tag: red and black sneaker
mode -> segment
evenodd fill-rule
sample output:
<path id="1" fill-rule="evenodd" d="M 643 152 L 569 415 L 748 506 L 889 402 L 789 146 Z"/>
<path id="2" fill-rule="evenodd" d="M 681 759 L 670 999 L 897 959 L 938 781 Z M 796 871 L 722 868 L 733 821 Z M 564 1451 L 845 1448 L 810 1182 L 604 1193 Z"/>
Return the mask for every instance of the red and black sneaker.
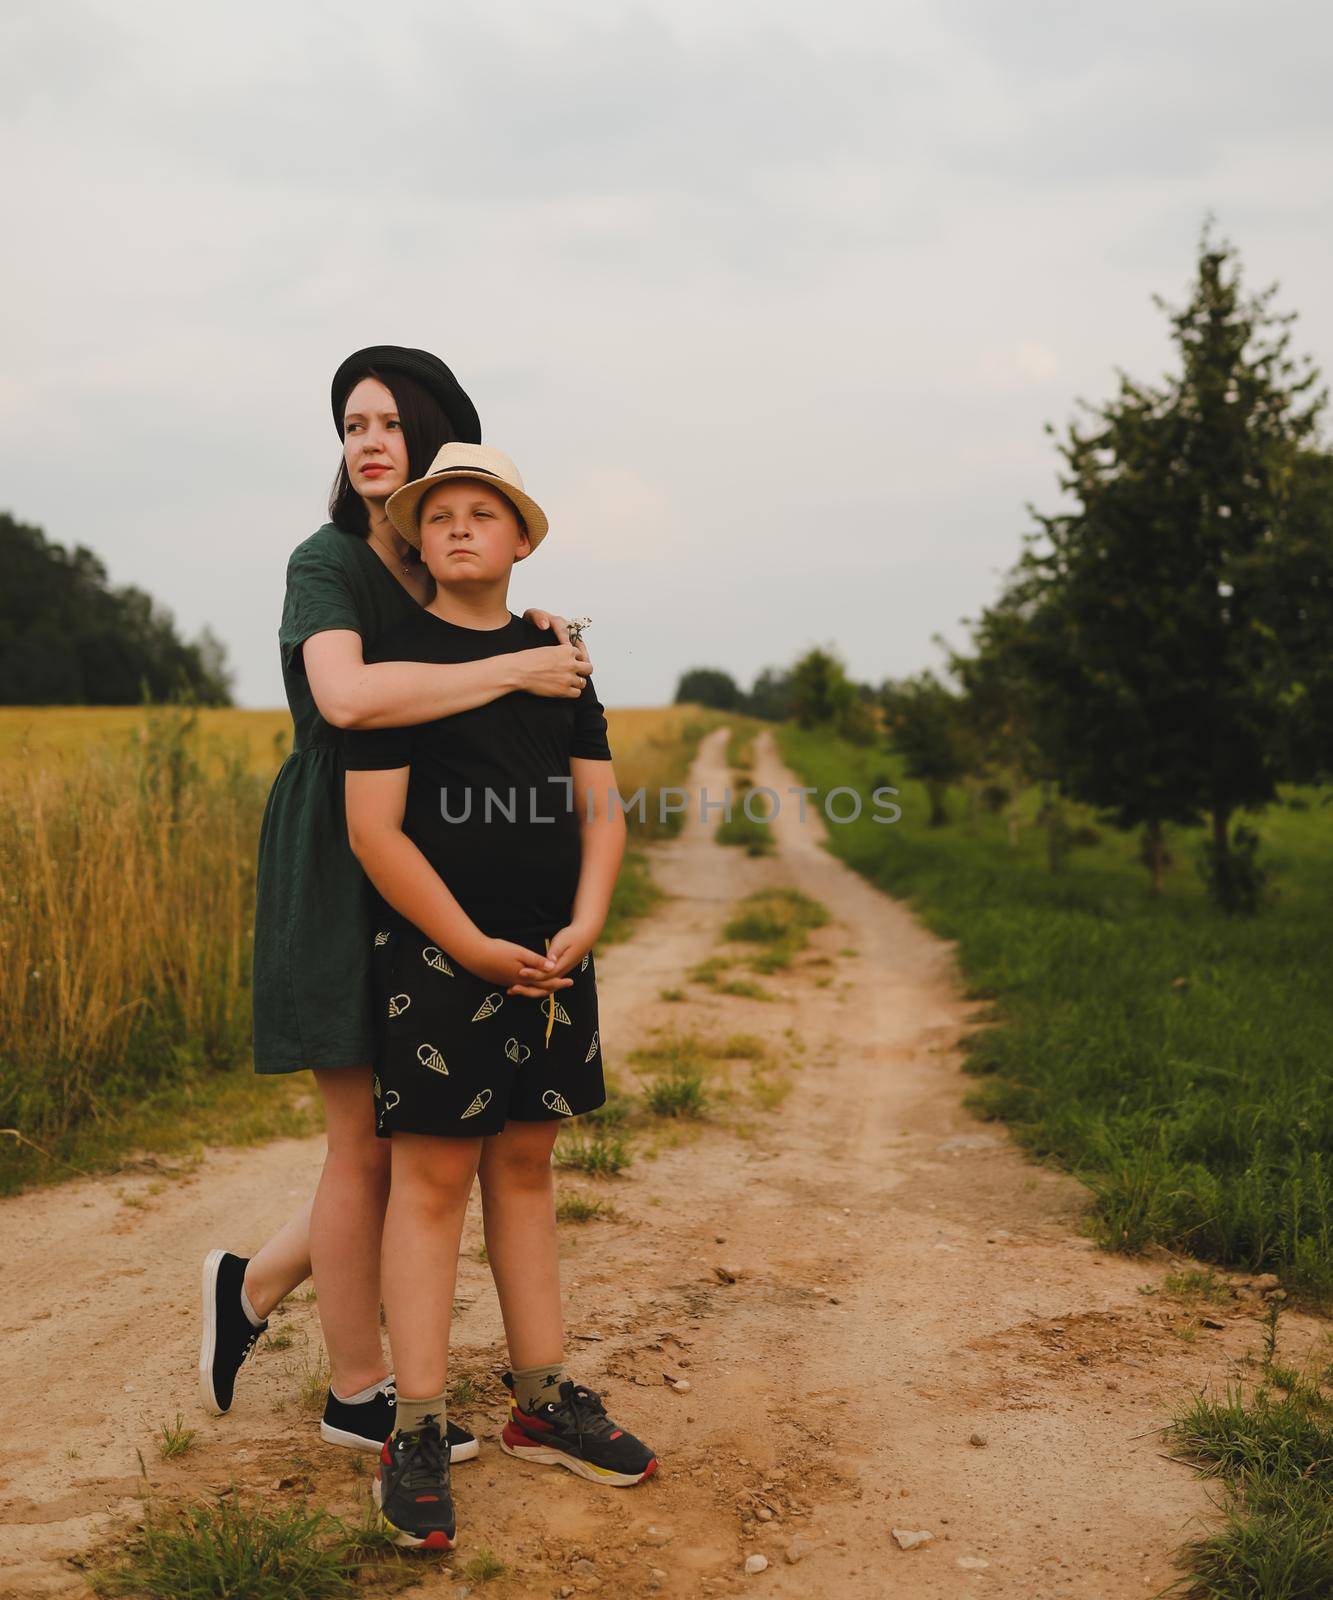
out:
<path id="1" fill-rule="evenodd" d="M 445 1448 L 436 1418 L 427 1416 L 419 1430 L 394 1433 L 383 1445 L 373 1487 L 374 1498 L 392 1542 L 402 1547 L 449 1551 L 455 1545 L 456 1525 L 451 1495 L 449 1451 Z"/>
<path id="2" fill-rule="evenodd" d="M 502 1380 L 511 1393 L 511 1414 L 501 1436 L 502 1449 L 513 1456 L 543 1464 L 560 1465 L 592 1481 L 613 1486 L 631 1486 L 650 1476 L 659 1465 L 651 1449 L 610 1420 L 598 1394 L 567 1379 L 559 1388 L 559 1400 L 541 1405 L 532 1414 L 522 1410 L 514 1396 L 512 1375 L 506 1371 Z"/>

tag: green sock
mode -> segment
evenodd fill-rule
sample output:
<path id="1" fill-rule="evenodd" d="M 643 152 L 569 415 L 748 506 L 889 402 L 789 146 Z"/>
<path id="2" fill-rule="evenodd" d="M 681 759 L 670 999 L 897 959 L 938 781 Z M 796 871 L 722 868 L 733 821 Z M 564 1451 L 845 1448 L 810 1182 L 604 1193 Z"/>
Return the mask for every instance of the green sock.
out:
<path id="1" fill-rule="evenodd" d="M 447 1397 L 445 1393 L 422 1399 L 407 1398 L 401 1394 L 397 1394 L 395 1432 L 399 1433 L 419 1431 L 427 1417 L 434 1418 L 443 1439 L 446 1429 Z"/>
<path id="2" fill-rule="evenodd" d="M 560 1385 L 569 1380 L 562 1359 L 552 1364 L 524 1369 L 513 1369 L 514 1393 L 520 1408 L 531 1414 L 539 1406 L 548 1402 L 558 1402 Z"/>

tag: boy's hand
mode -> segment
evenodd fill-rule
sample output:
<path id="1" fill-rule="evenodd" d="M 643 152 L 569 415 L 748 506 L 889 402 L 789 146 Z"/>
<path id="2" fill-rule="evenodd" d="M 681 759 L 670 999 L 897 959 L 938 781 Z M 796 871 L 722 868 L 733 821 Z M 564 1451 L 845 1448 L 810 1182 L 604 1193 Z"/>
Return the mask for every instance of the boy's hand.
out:
<path id="1" fill-rule="evenodd" d="M 562 976 L 578 964 L 593 946 L 600 930 L 575 921 L 559 931 L 549 940 L 545 961 L 554 963 L 545 969 L 548 976 Z"/>
<path id="2" fill-rule="evenodd" d="M 483 936 L 476 949 L 459 958 L 470 971 L 492 982 L 506 984 L 508 993 L 526 993 L 541 997 L 573 982 L 556 973 L 553 965 L 547 966 L 547 957 L 511 941 Z M 520 985 L 519 978 L 526 971 L 528 975 Z"/>

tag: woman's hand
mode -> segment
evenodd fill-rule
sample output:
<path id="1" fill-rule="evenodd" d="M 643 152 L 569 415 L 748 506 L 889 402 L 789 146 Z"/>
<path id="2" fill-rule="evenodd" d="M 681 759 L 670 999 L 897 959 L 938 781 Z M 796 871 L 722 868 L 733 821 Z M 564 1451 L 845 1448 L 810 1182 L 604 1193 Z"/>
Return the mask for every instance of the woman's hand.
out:
<path id="1" fill-rule="evenodd" d="M 582 694 L 584 681 L 594 669 L 582 647 L 561 644 L 550 646 L 539 646 L 516 652 L 509 659 L 520 678 L 520 689 L 543 697 L 576 698 Z"/>
<path id="2" fill-rule="evenodd" d="M 569 623 L 568 619 L 553 613 L 549 613 L 539 608 L 529 608 L 523 615 L 524 619 L 532 622 L 544 631 L 553 629 L 559 642 L 564 645 L 570 643 L 568 635 Z"/>

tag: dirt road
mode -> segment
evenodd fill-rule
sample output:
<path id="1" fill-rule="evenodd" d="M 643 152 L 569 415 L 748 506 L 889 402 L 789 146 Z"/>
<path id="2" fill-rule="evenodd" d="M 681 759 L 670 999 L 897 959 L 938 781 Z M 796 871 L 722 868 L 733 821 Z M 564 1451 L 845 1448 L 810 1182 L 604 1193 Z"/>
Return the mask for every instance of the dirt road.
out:
<path id="1" fill-rule="evenodd" d="M 1190 1471 L 1165 1459 L 1158 1430 L 1180 1392 L 1225 1377 L 1260 1338 L 1254 1307 L 1207 1311 L 1216 1329 L 1160 1291 L 1170 1266 L 1104 1256 L 1078 1232 L 1083 1193 L 1072 1181 L 1024 1162 L 999 1130 L 965 1114 L 956 1043 L 973 1023 L 946 946 L 819 847 L 823 827 L 786 797 L 776 856 L 756 860 L 717 844 L 695 814 L 679 838 L 654 850 L 654 874 L 671 897 L 630 941 L 599 954 L 605 1059 L 631 1089 L 628 1053 L 665 1030 L 758 1035 L 769 1054 L 768 1082 L 791 1076 L 791 1094 L 771 1110 L 753 1104 L 744 1061 L 718 1068 L 735 1094 L 697 1134 L 641 1140 L 637 1161 L 618 1179 L 561 1178 L 561 1189 L 610 1198 L 618 1217 L 564 1228 L 570 1364 L 661 1457 L 661 1475 L 633 1491 L 608 1491 L 498 1451 L 504 1352 L 474 1204 L 465 1241 L 454 1373 L 475 1378 L 481 1398 L 463 1414 L 483 1435 L 482 1459 L 456 1470 L 462 1561 L 484 1545 L 507 1563 L 491 1595 L 708 1595 L 750 1587 L 776 1595 L 1120 1599 L 1148 1595 L 1172 1576 L 1170 1557 L 1209 1502 Z M 345 1512 L 365 1501 L 369 1461 L 323 1445 L 295 1395 L 318 1338 L 314 1306 L 299 1299 L 274 1325 L 292 1344 L 259 1352 L 226 1419 L 206 1418 L 195 1400 L 197 1264 L 212 1244 L 247 1250 L 312 1188 L 322 1151 L 316 1139 L 212 1154 L 188 1176 L 89 1181 L 5 1201 L 0 1596 L 88 1592 L 70 1561 L 140 1515 L 139 1451 L 157 1493 L 168 1500 L 235 1484 L 294 1501 L 304 1493 Z M 833 914 L 792 968 L 760 980 L 769 1000 L 720 994 L 685 975 L 719 949 L 720 925 L 746 892 L 793 884 Z M 722 731 L 704 741 L 690 783 L 718 797 L 727 778 Z M 199 1432 L 195 1448 L 171 1462 L 158 1458 L 157 1430 L 179 1412 Z M 781 792 L 795 782 L 761 736 L 754 779 Z M 446 1569 L 423 1564 L 421 1593 L 458 1592 Z M 1292 1316 L 1285 1337 L 1296 1359 L 1320 1329 Z M 931 1542 L 904 1552 L 890 1530 L 929 1530 Z M 745 1575 L 750 1554 L 767 1556 L 766 1571 Z"/>

